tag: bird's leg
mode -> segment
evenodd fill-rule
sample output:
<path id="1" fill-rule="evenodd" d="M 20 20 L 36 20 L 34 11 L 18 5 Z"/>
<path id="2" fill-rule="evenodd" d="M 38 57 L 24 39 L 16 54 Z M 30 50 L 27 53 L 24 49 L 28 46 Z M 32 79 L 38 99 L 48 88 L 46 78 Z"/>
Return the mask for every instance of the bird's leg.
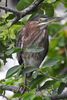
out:
<path id="1" fill-rule="evenodd" d="M 25 74 L 25 86 L 28 86 L 27 74 Z"/>
<path id="2" fill-rule="evenodd" d="M 30 92 L 29 91 L 29 85 L 28 76 L 26 72 L 25 77 L 25 83 L 26 91 Z"/>

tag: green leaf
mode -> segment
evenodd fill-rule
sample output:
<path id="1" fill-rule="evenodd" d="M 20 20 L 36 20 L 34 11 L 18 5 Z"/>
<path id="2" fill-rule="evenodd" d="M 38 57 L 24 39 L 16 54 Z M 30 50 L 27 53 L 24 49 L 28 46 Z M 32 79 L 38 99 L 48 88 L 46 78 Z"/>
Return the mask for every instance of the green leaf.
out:
<path id="1" fill-rule="evenodd" d="M 45 11 L 47 16 L 52 17 L 54 14 L 54 8 L 52 4 L 45 3 L 44 6 Z"/>
<path id="2" fill-rule="evenodd" d="M 43 97 L 37 96 L 32 100 L 42 100 L 42 98 Z"/>
<path id="3" fill-rule="evenodd" d="M 8 50 L 8 52 L 7 50 L 5 54 L 8 56 L 12 54 L 13 53 L 15 53 L 21 51 L 21 48 L 12 48 Z"/>
<path id="4" fill-rule="evenodd" d="M 33 0 L 20 0 L 16 7 L 18 10 L 22 10 L 31 4 Z"/>
<path id="5" fill-rule="evenodd" d="M 58 94 L 61 94 L 64 89 L 67 85 L 64 83 L 60 83 L 60 85 L 58 89 Z"/>
<path id="6" fill-rule="evenodd" d="M 23 100 L 33 100 L 35 96 L 35 92 L 33 91 L 26 93 L 22 96 Z"/>
<path id="7" fill-rule="evenodd" d="M 44 63 L 44 67 L 47 66 L 47 67 L 51 67 L 57 64 L 60 60 L 58 59 L 49 59 Z"/>
<path id="8" fill-rule="evenodd" d="M 13 96 L 13 98 L 15 98 L 18 97 L 19 98 L 23 95 L 19 93 L 15 93 Z"/>
<path id="9" fill-rule="evenodd" d="M 39 68 L 31 66 L 29 67 L 28 65 L 27 67 L 23 69 L 22 73 L 24 74 L 29 73 L 38 69 Z"/>
<path id="10" fill-rule="evenodd" d="M 54 24 L 50 24 L 48 27 L 48 32 L 50 35 L 54 35 L 55 34 L 61 29 L 62 29 L 63 26 L 59 24 L 55 23 Z"/>
<path id="11" fill-rule="evenodd" d="M 3 94 L 4 91 L 0 89 L 0 95 Z"/>
<path id="12" fill-rule="evenodd" d="M 37 85 L 39 85 L 42 81 L 46 79 L 46 76 L 44 75 L 41 75 L 37 76 L 37 78 L 32 80 L 30 83 L 30 86 L 32 89 L 37 87 Z"/>
<path id="13" fill-rule="evenodd" d="M 40 90 L 47 89 L 53 85 L 56 81 L 57 80 L 47 80 L 44 84 L 40 89 Z"/>
<path id="14" fill-rule="evenodd" d="M 21 69 L 21 66 L 15 66 L 11 68 L 7 71 L 6 78 L 12 77 L 11 76 L 13 75 Z"/>
<path id="15" fill-rule="evenodd" d="M 44 100 L 51 100 L 51 98 L 47 96 L 45 96 Z"/>
<path id="16" fill-rule="evenodd" d="M 66 8 L 67 8 L 67 0 L 63 0 L 63 3 Z"/>
<path id="17" fill-rule="evenodd" d="M 10 20 L 14 18 L 16 16 L 13 14 L 9 14 L 6 18 L 6 20 Z"/>

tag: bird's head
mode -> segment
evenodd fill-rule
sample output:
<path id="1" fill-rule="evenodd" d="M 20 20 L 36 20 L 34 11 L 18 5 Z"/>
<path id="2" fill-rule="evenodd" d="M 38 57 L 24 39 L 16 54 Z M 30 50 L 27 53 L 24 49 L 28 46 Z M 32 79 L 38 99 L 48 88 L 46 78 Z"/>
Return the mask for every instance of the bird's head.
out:
<path id="1" fill-rule="evenodd" d="M 49 25 L 49 24 L 57 21 L 57 22 L 63 19 L 60 18 L 62 17 L 51 17 L 53 18 L 49 17 L 42 17 L 40 18 L 39 19 L 39 24 L 37 25 L 42 26 L 44 26 L 44 28 Z"/>

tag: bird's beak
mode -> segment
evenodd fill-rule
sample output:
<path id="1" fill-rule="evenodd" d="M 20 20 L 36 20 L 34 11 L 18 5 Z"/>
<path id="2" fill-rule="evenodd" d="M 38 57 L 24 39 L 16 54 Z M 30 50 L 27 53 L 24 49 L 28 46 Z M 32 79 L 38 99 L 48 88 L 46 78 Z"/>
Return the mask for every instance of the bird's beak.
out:
<path id="1" fill-rule="evenodd" d="M 43 25 L 47 26 L 49 24 L 53 22 L 60 21 L 64 19 L 63 17 L 54 17 L 50 18 L 40 18 L 40 21 L 39 26 L 43 26 Z"/>

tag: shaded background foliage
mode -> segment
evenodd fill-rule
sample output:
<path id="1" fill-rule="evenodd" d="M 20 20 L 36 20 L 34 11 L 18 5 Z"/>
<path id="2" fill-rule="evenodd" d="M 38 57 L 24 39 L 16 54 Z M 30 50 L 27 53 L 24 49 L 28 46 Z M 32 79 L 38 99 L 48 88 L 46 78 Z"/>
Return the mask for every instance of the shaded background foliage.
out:
<path id="1" fill-rule="evenodd" d="M 20 72 L 23 67 L 23 65 L 18 67 L 19 66 L 14 66 L 10 69 L 8 71 L 5 79 L 0 81 L 1 84 L 9 85 L 13 86 L 26 87 L 25 84 L 24 83 L 24 73 L 28 73 L 32 71 L 34 71 L 33 76 L 32 74 L 32 79 L 29 83 L 29 87 L 27 87 L 27 88 L 31 91 L 28 93 L 27 92 L 22 95 L 23 94 L 18 93 L 14 93 L 13 97 L 11 99 L 16 98 L 16 99 L 21 97 L 24 100 L 37 100 L 35 99 L 42 100 L 50 100 L 49 96 L 50 97 L 52 95 L 61 94 L 64 88 L 67 87 L 67 53 L 67 23 L 63 24 L 60 24 L 60 22 L 55 22 L 48 25 L 48 33 L 50 38 L 49 47 L 49 51 L 47 56 L 45 60 L 45 62 L 42 68 L 37 69 L 32 67 L 33 68 L 27 68 L 22 70 L 22 75 L 20 75 L 19 74 Z M 21 49 L 16 47 L 16 42 L 19 32 L 24 25 L 35 16 L 38 15 L 43 15 L 43 14 L 49 17 L 51 17 L 55 16 L 55 11 L 57 7 L 61 2 L 66 8 L 67 6 L 67 1 L 65 0 L 44 0 L 44 2 L 36 9 L 30 14 L 26 16 L 20 20 L 15 24 L 13 26 L 9 27 L 11 23 L 11 20 L 15 17 L 12 13 L 8 13 L 0 17 L 0 59 L 3 60 L 4 65 L 6 63 L 6 59 L 12 57 L 12 54 L 15 53 L 19 52 Z M 28 6 L 34 1 L 32 0 L 19 0 L 18 5 L 17 3 L 16 9 L 20 11 L 27 7 Z M 38 93 L 36 90 L 37 85 L 41 85 Z M 2 94 L 6 91 L 0 89 L 0 94 Z M 1 61 L 0 63 L 0 67 L 2 67 Z M 66 10 L 65 13 L 66 15 Z M 19 75 L 19 77 L 17 76 Z"/>

